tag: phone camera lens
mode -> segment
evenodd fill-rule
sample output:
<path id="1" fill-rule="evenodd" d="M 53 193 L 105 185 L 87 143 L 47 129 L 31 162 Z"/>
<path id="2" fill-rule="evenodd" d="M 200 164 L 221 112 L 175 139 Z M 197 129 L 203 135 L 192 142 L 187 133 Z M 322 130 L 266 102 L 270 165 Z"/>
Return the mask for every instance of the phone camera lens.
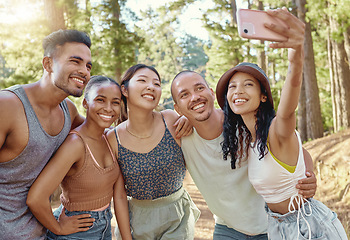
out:
<path id="1" fill-rule="evenodd" d="M 244 29 L 244 31 L 243 29 L 244 33 L 248 34 L 246 33 L 248 33 L 248 29 Z"/>

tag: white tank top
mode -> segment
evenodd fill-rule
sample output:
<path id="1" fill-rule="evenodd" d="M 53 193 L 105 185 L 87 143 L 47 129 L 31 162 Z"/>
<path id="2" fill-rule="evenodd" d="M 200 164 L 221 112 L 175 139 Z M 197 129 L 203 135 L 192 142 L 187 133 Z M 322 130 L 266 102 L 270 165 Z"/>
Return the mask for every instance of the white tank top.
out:
<path id="1" fill-rule="evenodd" d="M 267 203 L 278 203 L 290 198 L 298 193 L 296 186 L 299 179 L 305 178 L 305 164 L 304 160 L 301 140 L 298 132 L 295 131 L 298 139 L 299 145 L 299 152 L 297 164 L 295 171 L 292 173 L 287 170 L 276 161 L 269 150 L 263 159 L 259 160 L 259 154 L 257 146 L 249 148 L 248 167 L 248 171 L 249 179 L 252 184 L 257 192 L 257 193 L 261 195 Z"/>
<path id="2" fill-rule="evenodd" d="M 247 235 L 256 235 L 266 233 L 267 229 L 267 215 L 264 208 L 265 203 L 262 197 L 256 193 L 248 178 L 248 165 L 247 161 L 243 162 L 235 169 L 231 169 L 231 164 L 230 160 L 223 160 L 223 155 L 221 145 L 223 138 L 222 133 L 218 138 L 211 140 L 202 139 L 194 129 L 193 134 L 187 137 L 182 137 L 182 150 L 185 158 L 186 166 L 194 182 L 204 198 L 209 208 L 214 215 L 216 223 L 225 225 Z"/>

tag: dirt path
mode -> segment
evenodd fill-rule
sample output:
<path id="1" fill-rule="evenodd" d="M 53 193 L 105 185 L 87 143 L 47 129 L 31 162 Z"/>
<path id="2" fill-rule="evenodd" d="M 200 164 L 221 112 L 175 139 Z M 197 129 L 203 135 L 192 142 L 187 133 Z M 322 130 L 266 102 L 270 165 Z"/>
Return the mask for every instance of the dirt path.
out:
<path id="1" fill-rule="evenodd" d="M 212 239 L 215 222 L 212 214 L 208 208 L 205 201 L 195 185 L 192 180 L 191 176 L 187 173 L 184 182 L 184 186 L 185 188 L 189 193 L 192 199 L 200 210 L 201 214 L 199 219 L 196 224 L 195 231 L 195 240 L 210 240 Z"/>

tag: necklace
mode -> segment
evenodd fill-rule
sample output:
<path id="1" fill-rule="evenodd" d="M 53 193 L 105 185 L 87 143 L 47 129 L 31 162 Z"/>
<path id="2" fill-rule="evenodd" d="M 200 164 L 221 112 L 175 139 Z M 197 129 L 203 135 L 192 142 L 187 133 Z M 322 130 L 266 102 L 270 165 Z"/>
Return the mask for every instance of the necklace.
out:
<path id="1" fill-rule="evenodd" d="M 140 136 L 132 132 L 128 129 L 128 124 L 126 123 L 125 127 L 128 133 L 137 138 L 141 139 L 145 139 L 149 138 L 153 135 L 154 127 L 154 114 L 152 114 L 153 120 L 153 125 L 151 134 L 147 136 Z"/>

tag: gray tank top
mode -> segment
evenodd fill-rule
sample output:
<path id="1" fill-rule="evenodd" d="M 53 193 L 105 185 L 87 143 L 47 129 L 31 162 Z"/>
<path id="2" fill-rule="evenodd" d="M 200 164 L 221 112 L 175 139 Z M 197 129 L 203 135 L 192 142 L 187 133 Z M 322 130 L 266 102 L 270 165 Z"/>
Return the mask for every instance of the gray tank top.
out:
<path id="1" fill-rule="evenodd" d="M 15 158 L 7 162 L 0 163 L 0 239 L 45 239 L 46 230 L 35 218 L 30 211 L 26 204 L 26 200 L 29 189 L 32 184 L 47 163 L 50 158 L 62 143 L 65 139 L 69 132 L 71 127 L 71 122 L 70 115 L 66 101 L 61 101 L 60 106 L 64 113 L 64 127 L 58 135 L 52 136 L 46 133 L 42 127 L 30 103 L 24 90 L 21 86 L 18 85 L 5 89 L 14 93 L 22 102 L 25 112 L 29 129 L 29 138 L 28 143 L 24 150 Z"/>

